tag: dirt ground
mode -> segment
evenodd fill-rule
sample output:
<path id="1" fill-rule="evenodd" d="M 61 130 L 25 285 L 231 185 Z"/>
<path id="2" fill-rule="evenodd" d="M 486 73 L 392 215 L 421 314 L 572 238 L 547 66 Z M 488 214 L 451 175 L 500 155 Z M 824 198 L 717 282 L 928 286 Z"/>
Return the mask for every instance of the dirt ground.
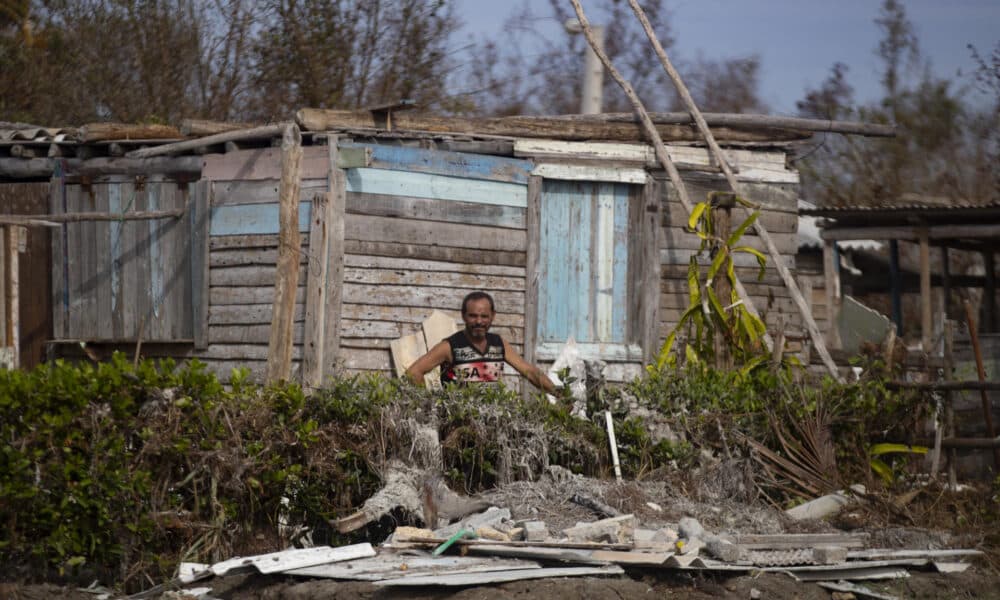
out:
<path id="1" fill-rule="evenodd" d="M 752 597 L 809 600 L 829 600 L 832 593 L 813 583 L 797 582 L 787 575 L 773 573 L 732 576 L 648 572 L 629 570 L 628 575 L 614 578 L 565 578 L 515 582 L 501 585 L 458 588 L 424 588 L 384 589 L 369 583 L 311 579 L 305 580 L 279 576 L 228 576 L 200 584 L 212 587 L 211 597 L 227 600 L 398 600 L 406 599 L 431 600 L 447 599 L 464 600 L 543 600 L 581 598 L 596 600 L 618 600 L 634 598 L 686 598 L 696 600 L 714 598 L 747 600 Z M 976 566 L 964 573 L 947 575 L 912 571 L 909 578 L 885 582 L 865 582 L 866 587 L 874 591 L 909 599 L 1000 599 L 1000 577 Z M 18 586 L 0 583 L 0 600 L 94 600 L 95 595 L 75 589 L 48 585 Z M 158 596 L 164 600 L 179 600 L 185 598 L 184 593 L 171 592 Z"/>

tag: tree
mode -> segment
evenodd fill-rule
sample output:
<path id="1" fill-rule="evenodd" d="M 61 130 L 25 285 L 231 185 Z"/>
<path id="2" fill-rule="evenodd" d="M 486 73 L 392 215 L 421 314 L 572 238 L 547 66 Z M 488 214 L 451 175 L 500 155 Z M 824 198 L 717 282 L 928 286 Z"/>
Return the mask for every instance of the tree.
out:
<path id="1" fill-rule="evenodd" d="M 445 80 L 449 62 L 446 43 L 457 26 L 450 4 L 441 1 L 403 0 L 269 0 L 264 3 L 266 25 L 254 47 L 254 87 L 258 92 L 251 103 L 250 112 L 260 117 L 276 115 L 295 107 L 356 108 L 411 98 L 421 105 L 445 105 Z"/>
<path id="2" fill-rule="evenodd" d="M 536 13 L 535 5 L 526 5 L 509 18 L 504 29 L 504 41 L 486 40 L 474 54 L 485 58 L 480 64 L 453 79 L 455 87 L 465 90 L 465 96 L 470 98 L 469 110 L 485 114 L 569 114 L 579 112 L 584 54 L 587 43 L 582 36 L 563 33 L 550 37 L 538 29 L 538 23 L 562 23 L 576 16 L 567 2 L 551 0 L 542 13 Z M 673 86 L 656 57 L 643 30 L 626 2 L 605 0 L 587 12 L 592 24 L 603 24 L 605 28 L 605 50 L 612 61 L 628 80 L 650 110 L 677 110 L 681 105 Z M 722 61 L 698 60 L 689 64 L 676 60 L 700 108 L 709 111 L 735 111 L 760 110 L 763 105 L 758 96 L 759 61 L 756 56 Z M 641 3 L 661 43 L 669 53 L 675 44 L 669 24 L 666 0 L 647 0 Z M 631 112 L 631 104 L 615 82 L 605 76 L 603 94 L 603 112 Z"/>
<path id="3" fill-rule="evenodd" d="M 962 100 L 962 94 L 951 81 L 933 76 L 928 65 L 922 63 L 918 40 L 901 4 L 896 0 L 885 0 L 876 22 L 883 34 L 876 51 L 882 63 L 882 99 L 875 104 L 855 105 L 847 78 L 847 68 L 837 63 L 827 79 L 819 88 L 810 90 L 798 104 L 800 115 L 819 118 L 853 118 L 866 121 L 897 124 L 897 137 L 885 139 L 828 136 L 799 163 L 806 195 L 820 205 L 873 205 L 898 199 L 905 194 L 929 197 L 944 197 L 969 201 L 981 197 L 984 188 L 983 173 L 976 168 L 984 147 L 973 133 L 974 113 Z"/>

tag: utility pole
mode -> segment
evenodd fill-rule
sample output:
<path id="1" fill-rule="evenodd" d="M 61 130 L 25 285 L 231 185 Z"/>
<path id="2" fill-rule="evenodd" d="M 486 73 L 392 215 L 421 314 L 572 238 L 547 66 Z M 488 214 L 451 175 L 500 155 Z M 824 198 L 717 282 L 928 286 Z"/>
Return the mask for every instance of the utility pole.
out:
<path id="1" fill-rule="evenodd" d="M 585 50 L 580 114 L 597 114 L 602 112 L 603 96 L 603 80 L 604 68 L 593 47 L 588 44 Z M 567 32 L 573 34 L 583 33 L 583 29 L 578 19 L 569 19 L 564 23 L 564 27 Z M 595 25 L 591 27 L 598 46 L 603 52 L 604 47 L 605 31 L 603 26 Z"/>

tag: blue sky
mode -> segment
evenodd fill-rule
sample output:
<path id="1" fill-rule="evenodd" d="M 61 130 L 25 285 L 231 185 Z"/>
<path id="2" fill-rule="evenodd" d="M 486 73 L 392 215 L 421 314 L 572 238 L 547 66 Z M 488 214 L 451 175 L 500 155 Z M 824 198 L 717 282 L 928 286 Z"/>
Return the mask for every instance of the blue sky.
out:
<path id="1" fill-rule="evenodd" d="M 711 59 L 729 58 L 758 54 L 762 61 L 761 96 L 775 114 L 792 114 L 805 89 L 818 85 L 828 74 L 831 66 L 839 60 L 849 66 L 848 79 L 859 101 L 873 100 L 879 96 L 878 62 L 874 52 L 880 37 L 874 21 L 882 3 L 878 0 L 671 0 L 668 5 L 672 13 L 670 24 L 676 42 L 670 57 L 676 62 L 701 56 Z M 973 65 L 966 44 L 973 43 L 983 55 L 988 55 L 1000 40 L 1000 0 L 903 0 L 909 19 L 914 24 L 924 57 L 938 76 L 955 78 L 957 72 L 968 73 Z M 489 36 L 502 39 L 505 19 L 518 7 L 523 6 L 523 0 L 455 0 L 458 15 L 466 25 L 460 35 Z M 539 24 L 539 28 L 551 35 L 564 35 L 561 25 L 550 20 Z M 599 22 L 595 0 L 581 0 L 590 21 Z M 547 15 L 547 2 L 535 0 L 540 5 L 536 11 Z"/>

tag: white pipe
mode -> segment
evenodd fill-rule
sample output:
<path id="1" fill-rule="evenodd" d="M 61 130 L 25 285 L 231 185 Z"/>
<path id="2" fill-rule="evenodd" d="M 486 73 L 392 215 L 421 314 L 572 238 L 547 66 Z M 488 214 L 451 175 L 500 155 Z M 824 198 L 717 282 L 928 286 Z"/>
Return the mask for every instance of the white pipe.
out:
<path id="1" fill-rule="evenodd" d="M 622 482 L 622 476 L 618 453 L 616 440 L 611 412 L 607 409 L 605 412 L 605 417 L 610 446 L 616 478 L 617 481 Z"/>

